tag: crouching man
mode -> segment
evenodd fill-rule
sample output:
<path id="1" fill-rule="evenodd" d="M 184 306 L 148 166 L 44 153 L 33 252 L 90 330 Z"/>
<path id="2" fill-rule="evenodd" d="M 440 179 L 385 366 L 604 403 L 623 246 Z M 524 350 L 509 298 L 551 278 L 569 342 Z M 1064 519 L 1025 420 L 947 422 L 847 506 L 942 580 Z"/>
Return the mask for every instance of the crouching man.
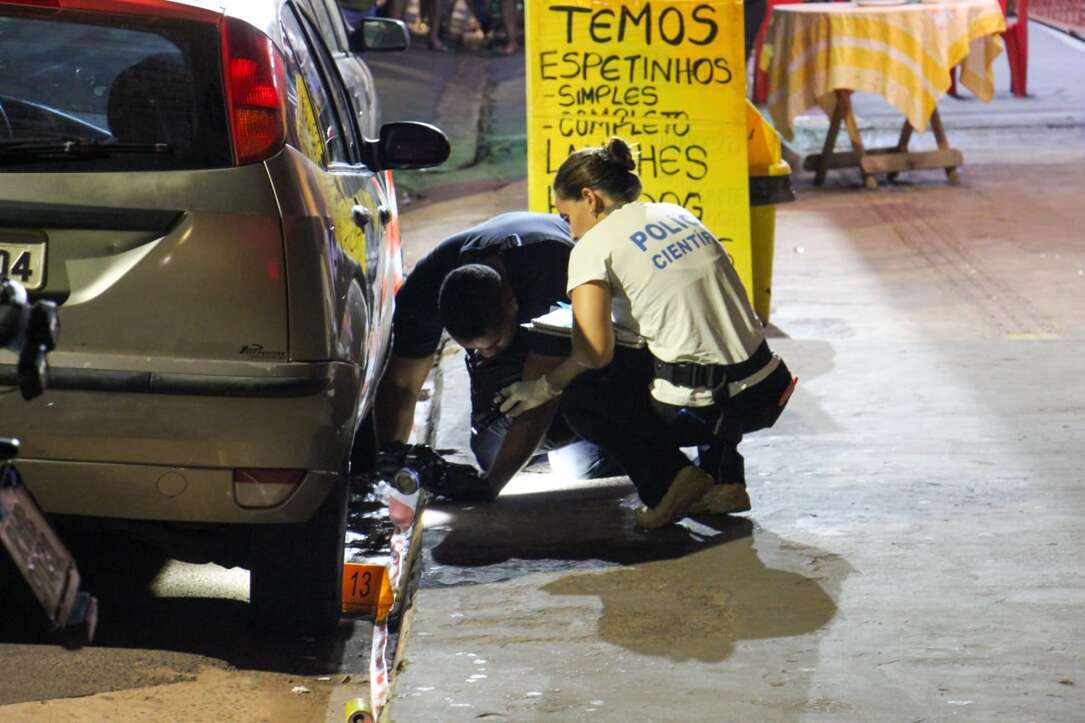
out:
<path id="1" fill-rule="evenodd" d="M 416 265 L 397 294 L 393 325 L 393 351 L 377 392 L 376 419 L 380 443 L 387 449 L 406 442 L 411 432 L 418 396 L 432 363 L 443 329 L 464 349 L 471 388 L 471 448 L 482 472 L 479 476 L 456 474 L 456 488 L 441 492 L 452 498 L 492 499 L 538 451 L 548 451 L 551 466 L 559 473 L 582 478 L 616 473 L 597 447 L 576 437 L 557 413 L 557 400 L 511 420 L 494 408 L 493 401 L 500 389 L 516 381 L 537 379 L 558 365 L 569 352 L 568 341 L 526 331 L 520 325 L 548 312 L 554 304 L 566 301 L 567 266 L 572 243 L 568 225 L 557 216 L 516 211 L 500 215 L 446 239 Z"/>

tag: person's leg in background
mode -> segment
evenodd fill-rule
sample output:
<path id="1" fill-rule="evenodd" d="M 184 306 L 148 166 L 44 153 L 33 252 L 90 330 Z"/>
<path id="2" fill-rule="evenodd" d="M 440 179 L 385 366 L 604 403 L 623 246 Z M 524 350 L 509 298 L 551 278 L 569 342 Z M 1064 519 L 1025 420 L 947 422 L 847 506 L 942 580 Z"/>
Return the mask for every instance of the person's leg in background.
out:
<path id="1" fill-rule="evenodd" d="M 422 8 L 422 14 L 428 27 L 427 46 L 429 50 L 440 52 L 446 52 L 450 49 L 440 40 L 440 25 L 441 21 L 440 4 L 440 0 L 421 0 Z"/>
<path id="2" fill-rule="evenodd" d="M 470 0 L 472 12 L 479 26 L 479 30 L 485 35 L 489 34 L 493 28 L 493 19 L 489 8 L 490 0 Z"/>
<path id="3" fill-rule="evenodd" d="M 379 14 L 383 17 L 399 20 L 404 20 L 406 10 L 407 0 L 386 0 L 384 4 L 380 6 Z"/>
<path id="4" fill-rule="evenodd" d="M 744 0 L 743 4 L 744 8 L 744 42 L 745 58 L 748 59 L 753 49 L 754 41 L 767 12 L 767 0 Z"/>
<path id="5" fill-rule="evenodd" d="M 518 49 L 518 33 L 519 19 L 517 9 L 517 0 L 501 0 L 501 8 L 502 22 L 506 37 L 506 42 L 497 52 L 502 55 L 508 56 L 514 54 Z"/>
<path id="6" fill-rule="evenodd" d="M 440 35 L 445 38 L 455 38 L 462 44 L 466 37 L 476 35 L 479 31 L 479 23 L 474 15 L 472 3 L 467 0 L 444 0 L 441 9 Z M 456 11 L 461 2 L 463 6 L 462 22 L 457 29 L 455 21 Z"/>

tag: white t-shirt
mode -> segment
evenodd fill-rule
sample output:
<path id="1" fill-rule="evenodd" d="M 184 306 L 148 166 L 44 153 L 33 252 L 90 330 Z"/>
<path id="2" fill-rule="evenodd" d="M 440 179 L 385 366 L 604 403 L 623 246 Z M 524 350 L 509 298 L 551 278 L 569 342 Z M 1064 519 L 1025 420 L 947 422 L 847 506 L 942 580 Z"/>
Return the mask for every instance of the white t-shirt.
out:
<path id="1" fill-rule="evenodd" d="M 721 243 L 691 213 L 674 204 L 635 202 L 611 212 L 576 243 L 569 259 L 568 291 L 590 281 L 604 281 L 612 288 L 614 323 L 643 335 L 653 356 L 663 361 L 708 364 L 732 364 L 747 360 L 764 339 L 762 326 L 751 307 L 741 282 Z M 713 402 L 710 388 L 683 388 L 656 378 L 650 393 L 661 402 L 681 406 L 708 406 Z"/>

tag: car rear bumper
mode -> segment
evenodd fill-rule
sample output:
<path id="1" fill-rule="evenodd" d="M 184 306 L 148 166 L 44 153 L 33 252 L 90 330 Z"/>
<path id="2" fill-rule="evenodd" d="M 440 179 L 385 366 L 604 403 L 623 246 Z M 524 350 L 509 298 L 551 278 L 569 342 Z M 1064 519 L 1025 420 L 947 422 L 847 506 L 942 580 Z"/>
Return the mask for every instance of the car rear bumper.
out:
<path id="1" fill-rule="evenodd" d="M 337 475 L 331 472 L 309 471 L 299 486 L 283 503 L 269 509 L 250 509 L 238 505 L 232 469 L 80 462 L 63 462 L 33 459 L 19 459 L 18 467 L 24 481 L 41 507 L 50 514 L 160 521 L 245 524 L 296 523 L 308 520 L 323 501 L 334 483 Z"/>
<path id="2" fill-rule="evenodd" d="M 323 500 L 337 474 L 345 468 L 360 410 L 361 368 L 344 362 L 266 365 L 262 376 L 226 374 L 187 374 L 172 369 L 160 372 L 80 369 L 73 367 L 51 367 L 49 388 L 43 396 L 28 403 L 12 393 L 0 396 L 0 419 L 14 420 L 3 431 L 17 434 L 23 446 L 18 465 L 28 487 L 47 513 L 113 518 L 223 523 L 285 523 L 306 521 Z M 239 503 L 234 474 L 235 469 L 303 470 L 306 476 L 286 498 L 272 507 L 254 508 Z"/>

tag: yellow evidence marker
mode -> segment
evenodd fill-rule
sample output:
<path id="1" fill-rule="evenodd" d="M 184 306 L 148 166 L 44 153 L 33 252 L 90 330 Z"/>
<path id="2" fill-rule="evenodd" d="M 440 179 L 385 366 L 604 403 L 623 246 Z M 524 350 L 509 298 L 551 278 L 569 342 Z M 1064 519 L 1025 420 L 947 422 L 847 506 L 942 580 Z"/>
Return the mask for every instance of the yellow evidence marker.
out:
<path id="1" fill-rule="evenodd" d="M 375 622 L 380 623 L 386 619 L 394 603 L 394 594 L 391 587 L 387 568 L 384 564 L 344 562 L 341 607 L 343 613 L 347 615 L 372 615 Z"/>

